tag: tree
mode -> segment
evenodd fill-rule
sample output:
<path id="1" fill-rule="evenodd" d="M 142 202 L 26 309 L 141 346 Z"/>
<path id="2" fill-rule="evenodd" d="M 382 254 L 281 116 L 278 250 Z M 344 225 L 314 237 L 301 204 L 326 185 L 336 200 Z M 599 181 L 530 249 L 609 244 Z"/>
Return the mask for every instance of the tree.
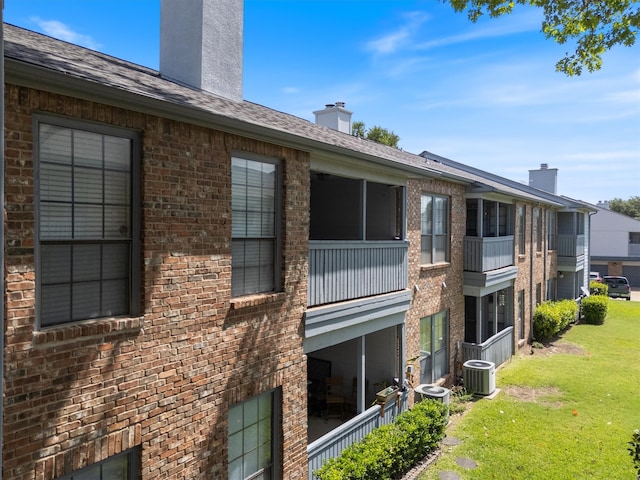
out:
<path id="1" fill-rule="evenodd" d="M 609 202 L 609 209 L 612 211 L 640 220 L 640 196 L 634 196 L 625 201 L 619 198 L 615 198 Z"/>
<path id="2" fill-rule="evenodd" d="M 567 52 L 564 58 L 556 62 L 556 70 L 569 76 L 580 75 L 584 66 L 591 73 L 602 67 L 602 53 L 618 45 L 630 47 L 634 45 L 640 26 L 640 2 L 636 0 L 465 0 L 447 0 L 457 12 L 466 11 L 470 20 L 474 22 L 484 15 L 494 18 L 510 13 L 516 4 L 536 7 L 543 9 L 544 15 L 542 30 L 546 38 L 551 38 L 559 44 L 564 44 L 568 41 L 576 41 L 575 51 L 571 54 Z"/>
<path id="3" fill-rule="evenodd" d="M 386 145 L 397 148 L 400 138 L 393 132 L 379 126 L 375 126 L 368 130 L 367 130 L 364 122 L 360 121 L 356 121 L 352 123 L 352 134 L 357 137 L 363 138 Z"/>

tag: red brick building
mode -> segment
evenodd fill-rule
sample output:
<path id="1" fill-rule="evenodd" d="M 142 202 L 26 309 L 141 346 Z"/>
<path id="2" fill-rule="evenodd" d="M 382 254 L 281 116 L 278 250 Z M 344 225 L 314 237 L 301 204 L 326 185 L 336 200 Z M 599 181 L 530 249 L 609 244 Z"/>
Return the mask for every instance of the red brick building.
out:
<path id="1" fill-rule="evenodd" d="M 328 128 L 242 100 L 233 68 L 230 78 L 175 78 L 191 68 L 162 65 L 159 72 L 8 25 L 5 29 L 5 215 L 4 232 L 5 328 L 2 468 L 4 479 L 104 478 L 143 479 L 310 478 L 315 464 L 329 457 L 330 436 L 316 437 L 311 425 L 326 414 L 322 399 L 325 377 L 340 376 L 344 392 L 341 419 L 353 416 L 353 423 L 379 421 L 379 410 L 369 408 L 378 390 L 394 382 L 455 384 L 459 379 L 466 352 L 486 352 L 486 342 L 498 338 L 510 355 L 530 339 L 530 316 L 537 303 L 554 295 L 558 256 L 553 248 L 554 212 L 567 208 L 557 197 L 542 195 L 438 157 L 437 161 L 357 138 L 340 129 L 351 118 L 341 102 L 320 112 L 340 120 Z M 471 246 L 498 242 L 512 250 L 506 264 L 480 270 L 467 264 Z M 474 221 L 485 210 L 499 228 L 490 243 Z M 382 414 L 388 422 L 413 399 L 407 391 Z M 572 269 L 580 273 L 581 261 L 574 254 Z"/>

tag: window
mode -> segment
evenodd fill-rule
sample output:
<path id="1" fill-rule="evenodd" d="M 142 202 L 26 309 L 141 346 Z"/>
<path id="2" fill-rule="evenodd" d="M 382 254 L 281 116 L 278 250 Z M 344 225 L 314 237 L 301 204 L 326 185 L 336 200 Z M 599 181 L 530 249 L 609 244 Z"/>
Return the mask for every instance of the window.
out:
<path id="1" fill-rule="evenodd" d="M 431 264 L 449 262 L 449 240 L 448 236 L 449 228 L 449 199 L 445 197 L 423 195 L 421 199 L 421 264 Z"/>
<path id="2" fill-rule="evenodd" d="M 556 245 L 556 213 L 552 210 L 547 210 L 547 236 L 548 250 L 556 250 L 557 246 Z"/>
<path id="3" fill-rule="evenodd" d="M 628 256 L 640 256 L 640 232 L 629 232 L 629 247 Z"/>
<path id="4" fill-rule="evenodd" d="M 37 161 L 36 165 L 37 191 L 37 277 L 38 317 L 41 326 L 49 326 L 92 318 L 137 314 L 139 285 L 139 238 L 138 139 L 135 133 L 112 128 L 90 127 L 75 121 L 49 123 L 44 120 L 37 124 Z"/>
<path id="5" fill-rule="evenodd" d="M 84 468 L 62 477 L 58 480 L 136 480 L 140 478 L 139 473 L 140 468 L 139 463 L 139 448 L 134 448 L 108 458 L 102 461 Z"/>
<path id="6" fill-rule="evenodd" d="M 556 300 L 556 287 L 557 279 L 555 278 L 550 278 L 547 280 L 546 287 L 546 300 Z"/>
<path id="7" fill-rule="evenodd" d="M 232 164 L 232 297 L 276 291 L 277 287 L 278 270 L 278 237 L 277 233 L 278 223 L 278 166 L 275 162 L 233 157 Z"/>
<path id="8" fill-rule="evenodd" d="M 277 478 L 277 473 L 273 462 L 278 456 L 274 450 L 277 426 L 274 419 L 278 416 L 275 413 L 277 391 L 271 391 L 250 399 L 243 403 L 231 407 L 229 411 L 228 434 L 228 456 L 229 480 L 237 480 L 254 479 L 269 480 Z"/>
<path id="9" fill-rule="evenodd" d="M 444 311 L 437 314 L 422 318 L 420 324 L 420 353 L 421 383 L 432 383 L 442 377 L 449 373 L 448 349 L 449 337 L 449 322 L 448 311 Z"/>
<path id="10" fill-rule="evenodd" d="M 525 304 L 525 293 L 524 289 L 518 291 L 518 297 L 517 301 L 518 303 L 518 323 L 519 339 L 521 340 L 525 338 L 525 314 L 524 310 Z"/>
<path id="11" fill-rule="evenodd" d="M 536 247 L 537 252 L 542 252 L 542 242 L 543 236 L 542 227 L 543 229 L 542 221 L 541 208 L 535 208 L 533 212 L 534 214 Z"/>
<path id="12" fill-rule="evenodd" d="M 523 256 L 526 252 L 525 250 L 526 220 L 526 213 L 524 204 L 523 205 L 518 206 L 518 253 Z"/>

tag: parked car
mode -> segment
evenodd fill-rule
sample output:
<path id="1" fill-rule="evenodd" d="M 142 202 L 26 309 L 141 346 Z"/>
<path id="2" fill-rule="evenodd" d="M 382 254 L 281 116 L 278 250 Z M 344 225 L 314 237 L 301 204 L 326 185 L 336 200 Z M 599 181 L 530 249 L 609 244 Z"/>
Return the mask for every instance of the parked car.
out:
<path id="1" fill-rule="evenodd" d="M 590 272 L 590 281 L 602 282 L 602 277 L 601 277 L 599 272 Z"/>
<path id="2" fill-rule="evenodd" d="M 629 302 L 631 299 L 631 288 L 627 278 L 622 276 L 605 276 L 603 280 L 608 287 L 608 293 L 609 297 L 614 298 L 626 298 Z"/>

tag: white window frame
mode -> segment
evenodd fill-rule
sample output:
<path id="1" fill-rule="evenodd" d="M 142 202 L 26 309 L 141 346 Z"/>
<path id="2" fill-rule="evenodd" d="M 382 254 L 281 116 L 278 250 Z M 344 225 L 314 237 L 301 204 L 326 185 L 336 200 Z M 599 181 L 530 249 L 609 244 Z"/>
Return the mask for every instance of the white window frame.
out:
<path id="1" fill-rule="evenodd" d="M 140 306 L 140 171 L 140 139 L 138 133 L 131 130 L 65 118 L 35 115 L 34 120 L 35 227 L 36 295 L 36 311 L 37 327 L 42 328 L 98 318 L 139 315 Z M 62 139 L 69 135 L 69 151 L 65 152 L 65 145 L 47 147 L 45 139 L 46 132 L 51 133 L 50 140 L 58 133 Z M 88 268 L 89 260 L 100 259 Z M 66 175 L 70 176 L 69 183 L 65 185 Z"/>

